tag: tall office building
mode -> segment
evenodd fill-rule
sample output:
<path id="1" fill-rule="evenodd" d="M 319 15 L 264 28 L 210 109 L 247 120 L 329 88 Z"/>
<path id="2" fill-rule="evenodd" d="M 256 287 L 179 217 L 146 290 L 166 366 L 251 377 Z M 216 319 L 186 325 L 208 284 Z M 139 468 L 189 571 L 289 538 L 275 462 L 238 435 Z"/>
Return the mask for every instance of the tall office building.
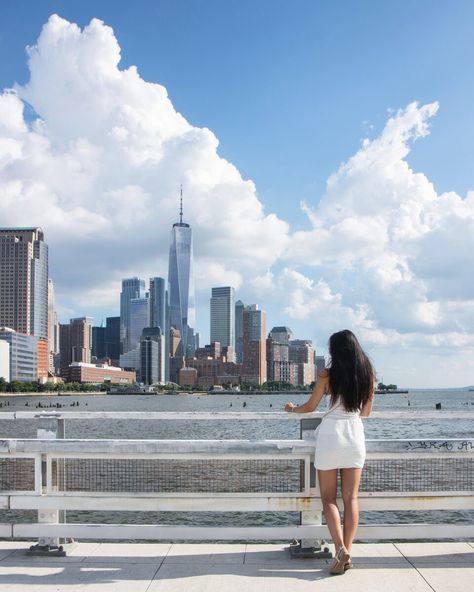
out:
<path id="1" fill-rule="evenodd" d="M 48 339 L 37 338 L 37 379 L 43 382 L 47 382 L 49 374 L 50 368 L 50 360 Z"/>
<path id="2" fill-rule="evenodd" d="M 67 370 L 70 364 L 74 362 L 91 363 L 92 335 L 92 317 L 82 317 L 80 318 L 71 319 L 69 324 L 60 324 L 60 365 L 62 374 Z"/>
<path id="3" fill-rule="evenodd" d="M 183 367 L 184 363 L 182 355 L 180 357 L 179 353 L 181 349 L 181 336 L 180 331 L 173 326 L 170 327 L 169 336 L 170 341 L 169 344 L 170 350 L 169 367 L 169 371 L 168 380 L 177 384 L 179 383 L 179 370 Z"/>
<path id="4" fill-rule="evenodd" d="M 131 299 L 129 311 L 129 351 L 139 347 L 141 336 L 144 328 L 150 327 L 150 304 L 148 294 L 144 297 Z"/>
<path id="5" fill-rule="evenodd" d="M 273 327 L 269 335 L 276 343 L 285 345 L 289 346 L 290 341 L 293 337 L 293 333 L 292 333 L 291 329 L 285 326 L 277 326 Z"/>
<path id="6" fill-rule="evenodd" d="M 169 317 L 169 294 L 166 279 L 159 277 L 150 278 L 150 285 L 149 289 L 150 297 L 150 327 L 159 327 L 164 335 L 165 343 L 164 360 L 165 358 L 165 381 L 169 380 L 169 363 L 170 341 L 170 333 L 169 328 L 170 324 Z"/>
<path id="7" fill-rule="evenodd" d="M 150 278 L 149 294 L 150 302 L 150 327 L 160 327 L 163 333 L 165 331 L 167 320 L 168 297 L 167 284 L 165 279 L 161 277 Z"/>
<path id="8" fill-rule="evenodd" d="M 160 327 L 149 327 L 144 329 L 140 341 L 140 381 L 148 385 L 163 383 L 165 382 L 165 338 Z"/>
<path id="9" fill-rule="evenodd" d="M 60 373 L 62 374 L 62 371 L 67 369 L 72 362 L 71 342 L 71 338 L 70 323 L 66 324 L 60 323 L 59 328 L 59 365 L 58 363 Z"/>
<path id="10" fill-rule="evenodd" d="M 27 335 L 6 327 L 0 327 L 0 340 L 6 341 L 9 345 L 9 379 L 12 383 L 14 381 L 25 382 L 36 382 L 38 375 L 38 338 L 32 335 Z M 46 339 L 42 341 L 46 346 Z"/>
<path id="11" fill-rule="evenodd" d="M 240 300 L 238 300 L 235 305 L 235 343 L 236 363 L 241 364 L 243 360 L 243 312 L 245 307 L 244 303 Z"/>
<path id="12" fill-rule="evenodd" d="M 130 304 L 132 299 L 141 298 L 145 298 L 145 281 L 137 277 L 127 278 L 122 280 L 122 290 L 120 296 L 120 325 L 121 353 L 126 353 L 131 349 L 133 349 L 130 344 Z"/>
<path id="13" fill-rule="evenodd" d="M 48 246 L 44 241 L 44 234 L 41 228 L 32 227 L 30 228 L 0 228 L 0 326 L 10 327 L 16 331 L 28 335 L 33 335 L 39 338 L 48 339 Z"/>
<path id="14" fill-rule="evenodd" d="M 245 307 L 243 313 L 243 357 L 242 380 L 246 382 L 258 384 L 263 384 L 267 379 L 266 344 L 266 313 L 254 304 Z"/>
<path id="15" fill-rule="evenodd" d="M 119 365 L 120 353 L 120 317 L 106 317 L 105 338 L 104 337 L 105 344 L 105 357 L 110 358 L 113 365 Z"/>
<path id="16" fill-rule="evenodd" d="M 272 329 L 267 339 L 267 381 L 287 382 L 293 385 L 297 386 L 299 376 L 298 372 L 299 368 L 298 364 L 290 361 L 290 356 L 289 352 L 290 346 L 290 341 L 293 335 L 290 328 L 283 326 L 279 326 Z"/>
<path id="17" fill-rule="evenodd" d="M 92 343 L 91 356 L 97 360 L 101 360 L 106 357 L 105 340 L 106 327 L 102 326 L 93 326 L 92 329 Z"/>
<path id="18" fill-rule="evenodd" d="M 82 317 L 80 318 L 75 318 L 70 320 L 71 352 L 72 362 L 81 362 L 91 364 L 92 335 L 92 317 Z"/>
<path id="19" fill-rule="evenodd" d="M 174 327 L 180 332 L 181 342 L 178 351 L 178 356 L 193 356 L 195 348 L 194 333 L 187 330 L 195 325 L 194 281 L 193 272 L 193 252 L 192 231 L 190 225 L 183 222 L 182 193 L 181 194 L 180 221 L 172 225 L 169 258 L 169 270 L 168 274 L 170 309 L 170 326 Z"/>
<path id="20" fill-rule="evenodd" d="M 315 352 L 311 340 L 291 340 L 289 343 L 290 362 L 298 364 L 298 384 L 304 386 L 310 385 L 316 379 Z"/>
<path id="21" fill-rule="evenodd" d="M 137 380 L 139 380 L 140 368 L 141 361 L 140 358 L 140 348 L 138 345 L 136 348 L 131 350 L 124 354 L 120 354 L 119 364 L 120 368 L 127 370 L 135 370 L 137 375 Z"/>
<path id="22" fill-rule="evenodd" d="M 235 291 L 233 287 L 217 287 L 212 289 L 212 295 L 210 301 L 210 342 L 220 342 L 221 347 L 230 347 L 233 353 L 235 350 Z M 229 362 L 234 362 L 234 359 L 230 359 Z"/>
<path id="23" fill-rule="evenodd" d="M 319 356 L 315 355 L 315 367 L 316 365 L 315 371 L 316 377 L 325 369 L 326 365 L 325 357 L 323 356 Z"/>
<path id="24" fill-rule="evenodd" d="M 0 380 L 2 377 L 5 382 L 10 382 L 10 344 L 8 341 L 0 339 Z"/>

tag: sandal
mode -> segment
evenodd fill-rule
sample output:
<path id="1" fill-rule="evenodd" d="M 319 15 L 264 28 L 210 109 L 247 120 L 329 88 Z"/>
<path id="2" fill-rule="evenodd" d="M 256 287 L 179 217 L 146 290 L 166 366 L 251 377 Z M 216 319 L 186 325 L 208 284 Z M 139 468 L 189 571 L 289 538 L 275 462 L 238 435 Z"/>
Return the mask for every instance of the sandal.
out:
<path id="1" fill-rule="evenodd" d="M 346 565 L 351 564 L 351 559 L 350 555 L 345 547 L 341 546 L 338 551 L 335 557 L 330 569 L 330 573 L 334 575 L 341 575 L 345 573 L 346 569 Z"/>
<path id="2" fill-rule="evenodd" d="M 349 559 L 344 565 L 344 570 L 346 571 L 354 567 L 353 563 L 351 559 Z"/>

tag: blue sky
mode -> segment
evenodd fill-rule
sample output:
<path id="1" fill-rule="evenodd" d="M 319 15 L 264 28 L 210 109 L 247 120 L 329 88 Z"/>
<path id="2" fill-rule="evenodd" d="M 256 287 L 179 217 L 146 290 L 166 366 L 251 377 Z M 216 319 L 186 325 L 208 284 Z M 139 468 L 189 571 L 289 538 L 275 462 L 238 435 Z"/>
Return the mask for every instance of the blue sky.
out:
<path id="1" fill-rule="evenodd" d="M 420 368 L 438 367 L 430 386 L 474 383 L 474 368 L 463 363 L 472 352 L 474 298 L 466 274 L 472 263 L 462 237 L 469 234 L 473 215 L 465 196 L 474 188 L 472 165 L 474 151 L 473 2 L 408 1 L 384 2 L 247 0 L 231 1 L 24 1 L 3 1 L 0 6 L 0 86 L 8 89 L 18 82 L 17 97 L 34 105 L 45 125 L 53 160 L 64 148 L 63 158 L 74 159 L 79 152 L 63 146 L 79 136 L 74 121 L 80 79 L 87 76 L 87 70 L 69 71 L 72 61 L 49 52 L 46 40 L 37 52 L 35 85 L 30 84 L 25 46 L 34 44 L 52 13 L 84 29 L 95 16 L 111 27 L 121 50 L 120 72 L 135 64 L 141 81 L 165 86 L 172 104 L 173 134 L 187 136 L 183 146 L 193 146 L 193 166 L 187 158 L 167 165 L 167 173 L 152 175 L 145 166 L 137 176 L 135 168 L 118 183 L 111 174 L 91 173 L 92 156 L 70 171 L 89 170 L 89 180 L 82 179 L 85 197 L 68 195 L 68 183 L 41 177 L 42 189 L 37 194 L 39 174 L 13 167 L 4 170 L 5 178 L 32 184 L 31 204 L 58 198 L 58 214 L 40 221 L 50 239 L 52 268 L 62 315 L 92 314 L 98 320 L 118 309 L 90 276 L 101 277 L 116 289 L 118 278 L 136 273 L 148 277 L 165 272 L 171 209 L 167 195 L 182 182 L 196 205 L 188 210 L 197 241 L 198 276 L 212 267 L 209 282 L 234 283 L 245 301 L 261 301 L 268 310 L 270 325 L 289 324 L 299 337 L 311 337 L 323 354 L 328 332 L 345 323 L 365 334 L 367 346 L 385 378 L 421 387 L 429 380 L 408 369 L 413 357 Z M 156 192 L 156 227 L 142 233 L 139 211 L 136 226 L 124 226 L 125 247 L 104 239 L 108 232 L 103 210 L 95 208 L 92 196 L 102 192 L 116 203 L 145 203 L 144 194 Z M 208 238 L 221 219 L 203 220 L 197 203 L 218 211 L 225 198 L 246 230 L 226 242 L 226 233 Z M 61 229 L 77 217 L 91 233 L 83 245 L 82 276 L 73 265 Z M 198 288 L 198 327 L 207 338 L 209 287 L 204 280 Z M 242 240 L 259 252 L 258 225 L 262 227 L 262 250 L 254 267 L 240 263 Z M 210 156 L 214 140 L 198 129 L 209 128 L 220 143 L 216 154 L 239 170 L 240 180 Z M 114 45 L 111 36 L 101 42 L 104 31 L 95 29 L 90 44 L 98 57 Z M 3 209 L 4 219 L 12 223 L 30 223 L 11 200 Z M 97 108 L 112 96 L 89 81 L 90 95 L 97 97 Z M 154 261 L 139 266 L 140 253 L 162 249 Z M 87 150 L 101 147 L 91 122 Z M 193 130 L 182 130 L 173 110 L 183 115 Z M 454 378 L 444 376 L 455 359 L 460 373 Z M 377 251 L 400 219 L 401 230 Z M 54 24 L 47 35 L 56 42 L 62 35 Z M 69 29 L 71 56 L 80 43 Z M 142 98 L 130 107 L 141 115 Z M 195 165 L 203 145 L 204 165 Z M 364 241 L 368 235 L 376 237 L 370 249 Z M 396 205 L 388 206 L 392 194 L 398 195 Z M 357 259 L 349 255 L 363 243 Z M 380 211 L 372 207 L 380 193 Z M 217 175 L 211 191 L 208 178 Z M 325 305 L 312 306 L 313 297 Z M 137 82 L 135 98 L 143 91 Z M 365 138 L 372 148 L 361 148 Z M 360 161 L 369 163 L 361 173 Z M 255 191 L 244 182 L 253 180 Z"/>
<path id="2" fill-rule="evenodd" d="M 389 108 L 396 109 L 412 101 L 429 102 L 437 99 L 442 105 L 429 141 L 415 147 L 409 159 L 412 166 L 425 172 L 439 191 L 455 190 L 462 195 L 472 186 L 472 156 L 474 152 L 474 94 L 472 29 L 474 22 L 474 4 L 471 0 L 451 2 L 424 0 L 390 2 L 368 1 L 241 0 L 99 1 L 5 0 L 0 6 L 0 81 L 2 88 L 27 80 L 24 46 L 33 44 L 46 20 L 53 12 L 84 27 L 95 16 L 112 26 L 122 48 L 122 67 L 136 64 L 143 79 L 165 85 L 175 106 L 193 125 L 210 127 L 220 140 L 220 154 L 237 165 L 244 178 L 252 178 L 265 205 L 298 226 L 305 223 L 300 213 L 288 204 L 288 193 L 312 202 L 323 193 L 327 176 L 357 149 L 361 139 L 381 130 Z"/>

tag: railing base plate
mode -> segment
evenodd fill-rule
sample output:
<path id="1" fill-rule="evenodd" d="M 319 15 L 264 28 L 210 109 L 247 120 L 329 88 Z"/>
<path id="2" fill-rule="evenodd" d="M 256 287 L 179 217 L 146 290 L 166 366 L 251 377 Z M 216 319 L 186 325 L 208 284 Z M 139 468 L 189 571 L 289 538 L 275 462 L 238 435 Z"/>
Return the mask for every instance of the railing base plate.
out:
<path id="1" fill-rule="evenodd" d="M 291 544 L 289 548 L 290 554 L 290 558 L 298 559 L 303 558 L 330 559 L 334 557 L 324 542 L 322 547 L 310 547 L 302 548 L 300 543 L 295 544 Z"/>
<path id="2" fill-rule="evenodd" d="M 43 557 L 64 557 L 77 546 L 77 542 L 73 540 L 58 546 L 52 545 L 38 545 L 40 544 L 33 545 L 26 551 L 26 555 L 30 556 Z"/>

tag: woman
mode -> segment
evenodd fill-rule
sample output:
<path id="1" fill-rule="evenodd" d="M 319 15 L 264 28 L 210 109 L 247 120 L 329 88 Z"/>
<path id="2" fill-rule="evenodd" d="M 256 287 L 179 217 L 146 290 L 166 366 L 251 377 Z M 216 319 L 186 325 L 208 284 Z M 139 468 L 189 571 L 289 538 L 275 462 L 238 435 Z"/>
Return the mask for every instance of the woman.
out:
<path id="1" fill-rule="evenodd" d="M 285 411 L 301 413 L 311 412 L 316 409 L 324 394 L 330 394 L 329 406 L 316 432 L 315 466 L 318 471 L 321 498 L 327 525 L 336 549 L 335 558 L 331 567 L 331 574 L 342 574 L 352 566 L 351 557 L 351 547 L 357 529 L 359 516 L 358 503 L 358 492 L 361 474 L 365 459 L 365 441 L 363 424 L 360 417 L 369 415 L 372 409 L 375 379 L 373 366 L 361 347 L 355 335 L 350 330 L 344 330 L 331 335 L 329 342 L 330 366 L 319 374 L 316 385 L 310 398 L 305 404 L 298 406 L 290 402 L 285 405 Z M 338 469 L 340 473 L 344 513 L 343 529 L 341 527 L 340 514 L 336 503 L 337 477 Z"/>

